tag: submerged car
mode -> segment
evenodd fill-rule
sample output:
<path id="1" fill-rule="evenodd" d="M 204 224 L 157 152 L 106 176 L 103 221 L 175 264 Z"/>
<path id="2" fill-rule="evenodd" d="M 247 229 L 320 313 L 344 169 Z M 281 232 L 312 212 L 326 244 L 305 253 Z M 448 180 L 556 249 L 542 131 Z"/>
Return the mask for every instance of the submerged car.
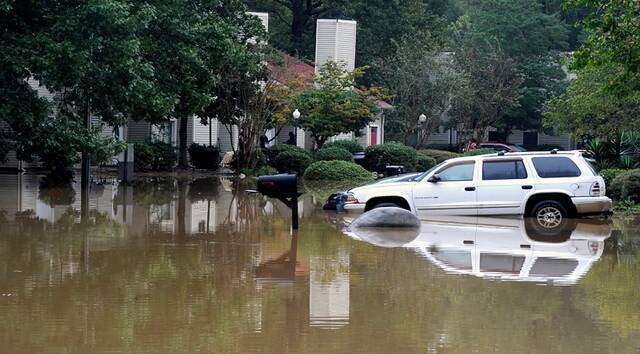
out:
<path id="1" fill-rule="evenodd" d="M 605 196 L 605 182 L 583 156 L 581 151 L 553 152 L 534 152 L 500 153 L 450 159 L 413 178 L 385 183 L 367 185 L 349 190 L 344 198 L 344 209 L 349 212 L 360 212 L 382 207 L 398 207 L 410 210 L 422 218 L 434 215 L 523 215 L 533 217 L 549 227 L 557 226 L 565 218 L 575 216 L 608 213 L 612 205 L 611 199 Z"/>

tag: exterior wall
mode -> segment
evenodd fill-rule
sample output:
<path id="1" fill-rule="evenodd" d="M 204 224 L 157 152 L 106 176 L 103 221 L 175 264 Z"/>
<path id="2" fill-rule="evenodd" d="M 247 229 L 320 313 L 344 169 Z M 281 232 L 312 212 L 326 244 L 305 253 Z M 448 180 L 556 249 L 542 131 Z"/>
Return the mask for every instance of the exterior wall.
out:
<path id="1" fill-rule="evenodd" d="M 217 144 L 219 147 L 221 152 L 223 153 L 234 150 L 234 147 L 236 147 L 238 142 L 238 131 L 237 127 L 233 126 L 231 134 L 227 129 L 221 122 L 217 122 L 216 127 L 217 125 Z"/>
<path id="2" fill-rule="evenodd" d="M 205 145 L 209 145 L 210 141 L 210 127 L 211 129 L 211 144 L 216 145 L 218 136 L 218 125 L 216 120 L 211 120 L 211 125 L 208 124 L 206 125 L 201 124 L 200 118 L 194 116 L 193 123 L 193 142 Z"/>
<path id="3" fill-rule="evenodd" d="M 316 71 L 325 63 L 330 60 L 342 61 L 347 64 L 347 69 L 351 71 L 355 68 L 355 62 L 357 25 L 357 21 L 352 21 L 329 19 L 318 19 L 316 26 L 316 55 L 315 57 Z"/>
<path id="4" fill-rule="evenodd" d="M 127 139 L 129 143 L 144 143 L 149 141 L 150 137 L 151 129 L 151 125 L 145 121 L 141 121 L 137 122 L 129 119 L 127 126 Z"/>
<path id="5" fill-rule="evenodd" d="M 538 141 L 537 145 L 541 145 L 545 144 L 552 145 L 557 145 L 563 148 L 563 149 L 570 150 L 575 148 L 575 143 L 571 137 L 567 134 L 548 135 L 543 133 L 538 133 Z M 520 130 L 514 130 L 509 136 L 507 140 L 509 143 L 514 144 L 522 145 L 524 141 L 524 131 Z"/>

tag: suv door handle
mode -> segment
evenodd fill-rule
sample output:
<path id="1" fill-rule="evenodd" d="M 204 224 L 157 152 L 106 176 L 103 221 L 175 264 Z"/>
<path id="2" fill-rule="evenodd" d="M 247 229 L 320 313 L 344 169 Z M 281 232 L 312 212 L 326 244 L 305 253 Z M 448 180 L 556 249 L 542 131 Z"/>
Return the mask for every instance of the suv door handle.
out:
<path id="1" fill-rule="evenodd" d="M 523 185 L 521 188 L 524 190 L 529 190 L 533 189 L 533 186 L 531 185 Z"/>
<path id="2" fill-rule="evenodd" d="M 465 187 L 465 191 L 474 191 L 477 189 L 474 187 Z"/>

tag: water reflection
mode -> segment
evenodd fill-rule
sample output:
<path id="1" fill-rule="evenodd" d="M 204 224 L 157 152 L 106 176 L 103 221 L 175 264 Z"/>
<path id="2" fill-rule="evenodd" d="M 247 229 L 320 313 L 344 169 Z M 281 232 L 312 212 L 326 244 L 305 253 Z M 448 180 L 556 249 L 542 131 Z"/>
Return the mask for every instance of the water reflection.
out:
<path id="1" fill-rule="evenodd" d="M 106 179 L 92 183 L 89 217 L 81 221 L 77 193 L 73 200 L 42 185 L 38 176 L 0 176 L 0 315 L 1 352 L 20 353 L 49 352 L 82 353 L 119 352 L 313 353 L 536 352 L 631 352 L 640 347 L 640 306 L 637 300 L 637 286 L 640 282 L 640 261 L 637 222 L 615 225 L 613 235 L 605 240 L 612 226 L 576 223 L 565 240 L 555 238 L 556 244 L 532 234 L 525 223 L 478 220 L 432 220 L 434 226 L 412 233 L 359 235 L 373 244 L 345 237 L 337 215 L 324 213 L 310 195 L 300 199 L 301 228 L 298 234 L 290 234 L 290 210 L 280 202 L 241 192 L 248 187 L 226 178 L 190 179 L 148 179 L 127 187 Z M 538 281 L 485 281 L 489 273 L 497 280 L 523 276 L 544 278 L 571 286 L 539 286 Z M 480 276 L 454 276 L 441 270 L 444 266 L 454 273 L 485 274 Z M 578 265 L 563 263 L 553 263 L 556 259 L 576 260 Z M 536 267 L 536 261 L 546 256 L 550 261 Z M 583 276 L 576 284 L 570 284 L 573 276 Z"/>
<path id="2" fill-rule="evenodd" d="M 347 228 L 345 233 L 357 239 L 382 247 L 403 247 L 412 249 L 448 273 L 463 274 L 494 280 L 539 282 L 557 285 L 576 284 L 601 257 L 604 249 L 604 242 L 611 234 L 611 221 L 595 219 L 571 220 L 552 230 L 543 230 L 535 225 L 535 220 L 519 218 L 452 217 L 440 217 L 422 220 L 420 230 L 380 228 Z"/>

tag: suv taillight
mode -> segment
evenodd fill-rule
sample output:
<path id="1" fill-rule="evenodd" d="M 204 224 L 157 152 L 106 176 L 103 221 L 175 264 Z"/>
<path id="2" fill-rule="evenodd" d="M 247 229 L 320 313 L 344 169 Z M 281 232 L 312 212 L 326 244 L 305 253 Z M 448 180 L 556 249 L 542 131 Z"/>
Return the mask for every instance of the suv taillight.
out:
<path id="1" fill-rule="evenodd" d="M 595 181 L 591 186 L 590 191 L 590 196 L 594 197 L 598 197 L 602 195 L 602 190 L 599 182 Z"/>

